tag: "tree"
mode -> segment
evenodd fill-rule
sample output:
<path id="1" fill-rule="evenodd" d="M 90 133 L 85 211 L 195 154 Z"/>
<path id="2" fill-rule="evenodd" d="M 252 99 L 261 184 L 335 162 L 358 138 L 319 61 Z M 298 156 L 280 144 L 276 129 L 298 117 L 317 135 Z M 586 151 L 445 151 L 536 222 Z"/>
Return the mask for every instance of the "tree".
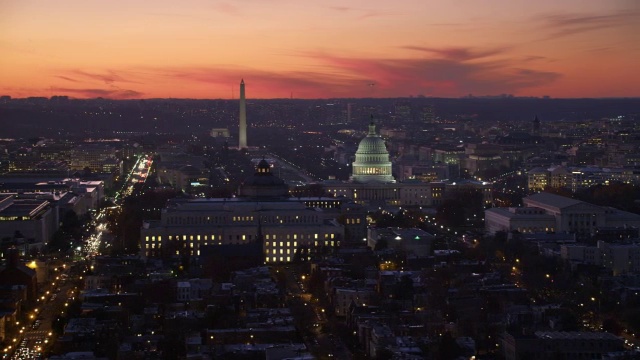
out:
<path id="1" fill-rule="evenodd" d="M 403 275 L 398 281 L 395 285 L 394 292 L 394 297 L 399 300 L 409 300 L 413 299 L 414 290 L 412 278 L 408 275 Z"/>
<path id="2" fill-rule="evenodd" d="M 74 210 L 70 210 L 65 212 L 62 222 L 62 226 L 65 230 L 69 230 L 74 228 L 80 226 L 80 222 L 78 216 Z"/>
<path id="3" fill-rule="evenodd" d="M 451 333 L 448 331 L 443 334 L 440 340 L 438 348 L 437 359 L 447 360 L 450 359 L 455 359 L 460 353 L 459 349 Z"/>
<path id="4" fill-rule="evenodd" d="M 461 200 L 455 199 L 448 199 L 443 202 L 437 209 L 436 220 L 440 223 L 444 225 L 449 227 L 454 226 L 460 226 L 464 224 L 465 219 L 464 208 L 464 204 Z"/>
<path id="5" fill-rule="evenodd" d="M 621 335 L 624 329 L 622 325 L 614 318 L 605 318 L 602 323 L 603 331 L 605 331 L 613 334 L 617 336 Z"/>
<path id="6" fill-rule="evenodd" d="M 388 248 L 388 242 L 386 239 L 382 238 L 377 241 L 374 248 L 374 251 L 379 251 L 384 250 Z"/>
<path id="7" fill-rule="evenodd" d="M 49 250 L 60 251 L 68 251 L 71 246 L 71 242 L 67 240 L 69 239 L 65 233 L 62 229 L 57 229 L 53 234 L 51 239 L 48 244 Z"/>

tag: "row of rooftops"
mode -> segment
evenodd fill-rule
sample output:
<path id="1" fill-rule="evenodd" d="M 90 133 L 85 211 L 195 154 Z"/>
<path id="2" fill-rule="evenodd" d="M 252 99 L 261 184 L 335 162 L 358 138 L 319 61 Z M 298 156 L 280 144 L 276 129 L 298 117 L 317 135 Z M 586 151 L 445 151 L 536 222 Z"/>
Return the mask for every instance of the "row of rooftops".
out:
<path id="1" fill-rule="evenodd" d="M 618 337 L 611 333 L 607 332 L 592 332 L 564 331 L 538 331 L 533 334 L 538 338 L 556 340 L 607 340 L 620 341 L 619 337 Z"/>
<path id="2" fill-rule="evenodd" d="M 35 199 L 16 199 L 15 195 L 0 195 L 0 217 L 16 218 L 20 218 L 20 220 L 25 220 L 24 218 L 34 219 L 35 218 L 45 211 L 49 205 L 49 202 L 45 200 Z"/>

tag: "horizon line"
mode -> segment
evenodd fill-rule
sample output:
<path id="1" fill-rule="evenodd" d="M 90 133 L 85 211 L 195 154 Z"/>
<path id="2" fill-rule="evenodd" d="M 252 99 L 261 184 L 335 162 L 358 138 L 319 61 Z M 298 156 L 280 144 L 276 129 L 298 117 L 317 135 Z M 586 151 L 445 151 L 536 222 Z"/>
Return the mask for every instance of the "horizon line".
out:
<path id="1" fill-rule="evenodd" d="M 462 99 L 530 99 L 553 100 L 596 100 L 619 99 L 626 99 L 631 100 L 636 99 L 640 99 L 640 95 L 636 96 L 589 97 L 553 97 L 544 95 L 542 96 L 526 96 L 492 95 L 484 95 L 472 96 L 467 95 L 457 97 L 435 96 L 409 96 L 387 97 L 329 97 L 307 98 L 273 97 L 275 98 L 248 98 L 245 100 L 339 100 L 343 99 L 348 100 L 383 99 Z M 70 100 L 100 100 L 123 101 L 158 100 L 192 100 L 239 101 L 238 99 L 232 98 L 191 98 L 169 97 L 131 98 L 88 97 L 86 98 L 74 97 L 66 95 L 53 95 L 49 97 L 43 96 L 14 97 L 10 95 L 0 95 L 0 98 L 7 97 L 11 100 L 42 99 L 50 100 L 55 97 L 64 97 Z"/>

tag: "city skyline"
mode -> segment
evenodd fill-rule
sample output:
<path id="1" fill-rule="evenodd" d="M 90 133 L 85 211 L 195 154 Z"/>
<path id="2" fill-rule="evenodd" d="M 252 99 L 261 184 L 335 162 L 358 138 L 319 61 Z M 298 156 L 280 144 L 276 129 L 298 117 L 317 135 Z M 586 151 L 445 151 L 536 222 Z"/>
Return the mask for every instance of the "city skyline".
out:
<path id="1" fill-rule="evenodd" d="M 251 87 L 251 98 L 407 97 L 412 96 L 457 97 L 473 94 L 477 96 L 507 94 L 518 96 L 587 97 L 640 97 L 640 77 L 633 61 L 640 55 L 639 7 L 632 1 L 545 1 L 536 3 L 496 1 L 424 2 L 406 0 L 391 4 L 383 1 L 318 2 L 304 3 L 287 0 L 249 1 L 242 5 L 223 1 L 157 2 L 152 9 L 144 2 L 112 3 L 69 1 L 52 3 L 0 1 L 0 42 L 4 55 L 0 61 L 0 94 L 16 97 L 66 95 L 77 98 L 239 98 L 238 82 L 242 77 Z"/>

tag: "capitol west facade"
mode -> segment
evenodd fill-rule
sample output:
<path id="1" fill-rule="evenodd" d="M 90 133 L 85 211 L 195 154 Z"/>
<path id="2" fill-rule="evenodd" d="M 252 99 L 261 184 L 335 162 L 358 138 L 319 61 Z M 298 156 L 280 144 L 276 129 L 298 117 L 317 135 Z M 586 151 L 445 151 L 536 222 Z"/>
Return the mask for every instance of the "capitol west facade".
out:
<path id="1" fill-rule="evenodd" d="M 371 121 L 367 136 L 361 140 L 355 155 L 355 160 L 352 164 L 352 174 L 348 183 L 334 180 L 323 181 L 323 185 L 327 193 L 337 197 L 344 197 L 349 198 L 361 205 L 378 206 L 388 205 L 395 206 L 423 206 L 428 207 L 441 205 L 446 192 L 454 191 L 466 186 L 481 190 L 484 196 L 485 205 L 492 204 L 491 184 L 471 181 L 455 183 L 437 182 L 426 183 L 418 180 L 412 180 L 397 182 L 392 174 L 392 163 L 384 141 L 376 131 L 376 125 Z"/>

